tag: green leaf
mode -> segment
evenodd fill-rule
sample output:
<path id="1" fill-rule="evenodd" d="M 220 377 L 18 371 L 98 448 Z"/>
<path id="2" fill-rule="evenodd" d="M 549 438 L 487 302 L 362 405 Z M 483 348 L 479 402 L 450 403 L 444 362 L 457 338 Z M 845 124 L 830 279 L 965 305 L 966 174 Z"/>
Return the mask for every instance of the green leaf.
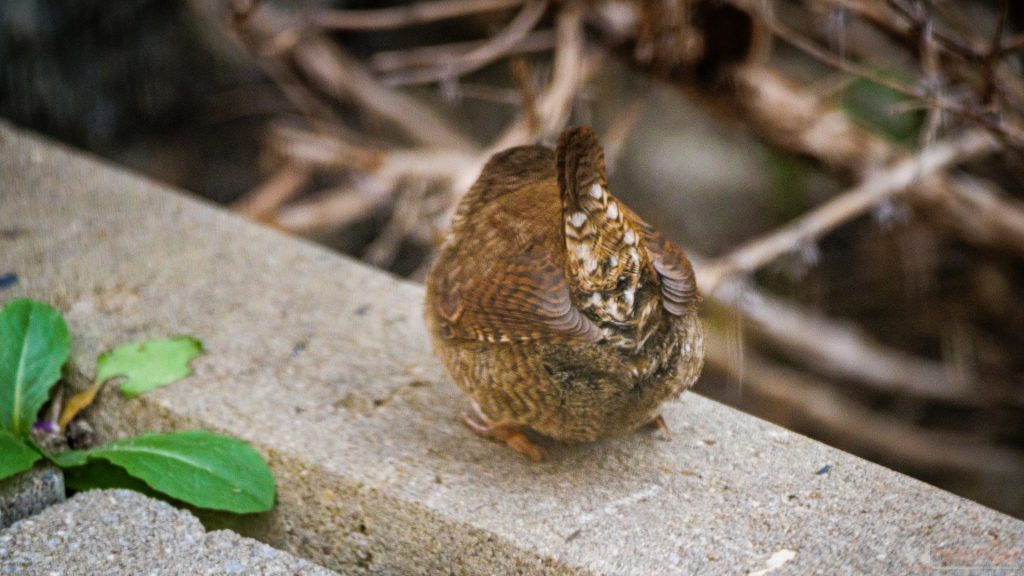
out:
<path id="1" fill-rule="evenodd" d="M 155 490 L 198 507 L 241 513 L 261 512 L 269 510 L 273 505 L 275 493 L 275 481 L 267 465 L 252 447 L 240 440 L 203 431 L 190 431 L 164 434 L 149 434 L 129 439 L 116 441 L 88 451 L 68 451 L 53 457 L 61 467 L 81 466 L 92 460 L 101 459 L 121 467 L 130 475 L 143 481 Z"/>
<path id="2" fill-rule="evenodd" d="M 911 102 L 911 98 L 890 88 L 865 79 L 858 79 L 851 82 L 844 90 L 842 96 L 842 107 L 848 115 L 858 122 L 896 142 L 909 142 L 916 138 L 924 124 L 925 112 L 919 109 L 911 110 L 900 109 Z M 879 75 L 902 80 L 894 73 L 880 70 Z"/>
<path id="3" fill-rule="evenodd" d="M 0 427 L 22 437 L 27 437 L 41 407 L 47 399 L 50 389 L 60 378 L 61 368 L 68 358 L 69 350 L 68 328 L 60 313 L 43 303 L 27 299 L 17 299 L 9 302 L 0 312 Z"/>
<path id="4" fill-rule="evenodd" d="M 793 155 L 770 152 L 767 159 L 768 174 L 771 187 L 770 207 L 776 212 L 777 217 L 781 220 L 790 220 L 804 213 L 809 207 L 809 192 L 808 177 L 811 170 L 807 163 Z"/>
<path id="5" fill-rule="evenodd" d="M 64 474 L 65 486 L 77 491 L 84 491 L 98 489 L 110 489 L 119 488 L 131 490 L 155 497 L 163 496 L 142 481 L 129 475 L 123 468 L 102 460 L 93 460 L 84 465 L 65 469 Z"/>
<path id="6" fill-rule="evenodd" d="M 198 340 L 187 336 L 168 339 L 157 339 L 123 345 L 100 355 L 97 361 L 96 383 L 101 383 L 113 377 L 126 377 L 120 388 L 124 395 L 131 398 L 186 377 L 191 374 L 190 361 L 201 353 L 203 344 Z"/>
<path id="7" fill-rule="evenodd" d="M 0 430 L 0 479 L 4 478 L 29 469 L 42 456 L 33 449 L 16 436 L 4 430 Z"/>

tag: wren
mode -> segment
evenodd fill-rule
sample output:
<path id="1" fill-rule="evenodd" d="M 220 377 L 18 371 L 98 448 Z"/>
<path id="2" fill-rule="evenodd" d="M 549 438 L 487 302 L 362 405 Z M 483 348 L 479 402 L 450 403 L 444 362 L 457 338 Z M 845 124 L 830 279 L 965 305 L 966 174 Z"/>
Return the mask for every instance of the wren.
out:
<path id="1" fill-rule="evenodd" d="M 704 329 L 696 308 L 700 298 L 692 266 L 682 250 L 655 230 L 609 192 L 602 149 L 589 126 L 563 131 L 555 152 L 543 146 L 521 146 L 495 154 L 457 208 L 449 235 L 441 248 L 427 279 L 425 318 L 436 351 L 455 383 L 473 400 L 473 410 L 463 417 L 475 432 L 503 442 L 536 461 L 546 453 L 525 434 L 531 432 L 565 442 L 585 442 L 651 425 L 664 426 L 659 406 L 692 386 L 703 368 Z"/>

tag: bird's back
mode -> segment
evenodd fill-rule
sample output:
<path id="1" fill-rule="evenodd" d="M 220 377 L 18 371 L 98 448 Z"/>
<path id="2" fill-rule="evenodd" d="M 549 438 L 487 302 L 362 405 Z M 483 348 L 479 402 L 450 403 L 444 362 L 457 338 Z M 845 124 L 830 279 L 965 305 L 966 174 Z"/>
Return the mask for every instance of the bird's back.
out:
<path id="1" fill-rule="evenodd" d="M 692 269 L 684 254 L 608 192 L 602 150 L 588 127 L 563 133 L 557 153 L 541 146 L 516 147 L 493 156 L 457 209 L 448 239 L 441 248 L 427 281 L 426 319 L 437 351 L 457 384 L 473 398 L 486 418 L 498 425 L 528 428 L 567 441 L 589 440 L 632 429 L 656 417 L 661 402 L 682 392 L 700 373 L 704 334 L 696 313 L 697 292 Z"/>

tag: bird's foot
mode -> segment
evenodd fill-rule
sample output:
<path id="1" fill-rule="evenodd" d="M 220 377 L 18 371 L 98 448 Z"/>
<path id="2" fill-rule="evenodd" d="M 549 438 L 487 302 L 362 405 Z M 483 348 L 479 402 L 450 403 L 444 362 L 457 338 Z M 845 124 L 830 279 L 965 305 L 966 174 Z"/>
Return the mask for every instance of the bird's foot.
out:
<path id="1" fill-rule="evenodd" d="M 643 426 L 650 431 L 662 431 L 666 438 L 670 437 L 671 433 L 663 416 L 660 414 Z"/>
<path id="2" fill-rule="evenodd" d="M 531 441 L 520 427 L 497 423 L 482 414 L 478 406 L 474 405 L 474 410 L 463 414 L 463 421 L 474 432 L 484 437 L 505 443 L 511 449 L 530 458 L 534 463 L 544 460 L 547 455 L 545 450 Z"/>

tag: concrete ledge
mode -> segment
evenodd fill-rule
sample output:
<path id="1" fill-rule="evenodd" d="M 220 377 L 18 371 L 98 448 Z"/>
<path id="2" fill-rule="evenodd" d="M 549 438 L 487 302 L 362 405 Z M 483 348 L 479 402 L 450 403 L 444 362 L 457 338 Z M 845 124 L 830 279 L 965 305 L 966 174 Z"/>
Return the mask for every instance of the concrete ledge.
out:
<path id="1" fill-rule="evenodd" d="M 0 481 L 0 530 L 18 521 L 33 515 L 50 506 L 65 501 L 65 485 L 61 470 L 49 464 L 40 463 L 31 469 Z"/>
<path id="2" fill-rule="evenodd" d="M 81 494 L 34 517 L 20 522 L 0 533 L 0 575 L 102 574 L 106 575 L 167 574 L 251 574 L 291 576 L 330 576 L 334 573 L 258 542 L 227 531 L 206 533 L 199 521 L 186 511 L 178 510 L 163 502 L 127 490 L 99 490 Z"/>
<path id="3" fill-rule="evenodd" d="M 243 527 L 263 540 L 333 569 L 353 573 L 615 573 L 622 574 L 739 573 L 767 569 L 770 559 L 790 558 L 779 573 L 903 573 L 923 567 L 1001 562 L 1024 567 L 1024 523 L 690 393 L 664 411 L 673 435 L 637 434 L 589 446 L 552 448 L 552 461 L 535 466 L 501 446 L 475 438 L 455 420 L 467 403 L 434 360 L 421 320 L 422 289 L 311 245 L 256 226 L 134 176 L 6 128 L 0 130 L 0 274 L 16 273 L 20 283 L 0 292 L 0 301 L 25 294 L 51 301 L 66 313 L 72 332 L 75 369 L 87 380 L 97 353 L 112 345 L 143 337 L 184 333 L 202 338 L 207 348 L 192 378 L 128 403 L 110 392 L 91 418 L 101 437 L 153 429 L 210 428 L 244 437 L 268 456 L 280 483 L 276 512 Z"/>

